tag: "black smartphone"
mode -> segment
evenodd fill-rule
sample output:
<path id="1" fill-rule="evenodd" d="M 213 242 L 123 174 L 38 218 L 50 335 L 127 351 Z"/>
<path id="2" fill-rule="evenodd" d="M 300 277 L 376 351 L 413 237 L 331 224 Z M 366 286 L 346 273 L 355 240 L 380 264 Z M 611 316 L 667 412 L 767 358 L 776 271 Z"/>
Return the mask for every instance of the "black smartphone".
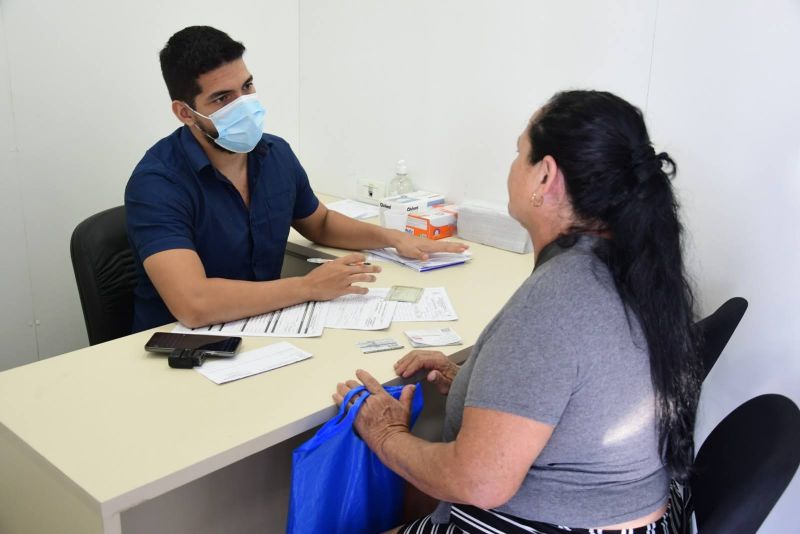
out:
<path id="1" fill-rule="evenodd" d="M 161 353 L 170 353 L 176 349 L 188 349 L 199 350 L 207 355 L 229 357 L 235 355 L 241 343 L 241 337 L 218 336 L 214 335 L 184 334 L 161 332 L 155 332 L 145 345 L 145 351 Z"/>

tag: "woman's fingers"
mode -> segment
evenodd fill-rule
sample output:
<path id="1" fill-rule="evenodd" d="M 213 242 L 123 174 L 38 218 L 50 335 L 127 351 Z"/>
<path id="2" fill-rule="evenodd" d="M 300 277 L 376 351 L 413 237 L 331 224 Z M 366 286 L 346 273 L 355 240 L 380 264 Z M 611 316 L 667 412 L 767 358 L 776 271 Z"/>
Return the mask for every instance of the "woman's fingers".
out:
<path id="1" fill-rule="evenodd" d="M 369 392 L 374 395 L 378 394 L 385 391 L 380 383 L 371 375 L 367 372 L 361 369 L 357 369 L 356 374 L 357 378 L 361 381 Z"/>

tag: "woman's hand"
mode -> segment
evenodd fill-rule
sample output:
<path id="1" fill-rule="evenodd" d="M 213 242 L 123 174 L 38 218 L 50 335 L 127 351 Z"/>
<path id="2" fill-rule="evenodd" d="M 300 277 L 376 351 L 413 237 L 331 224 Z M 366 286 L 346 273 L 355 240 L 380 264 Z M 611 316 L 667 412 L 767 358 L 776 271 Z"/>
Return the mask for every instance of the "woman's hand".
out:
<path id="1" fill-rule="evenodd" d="M 459 369 L 457 365 L 453 363 L 440 351 L 420 350 L 413 350 L 394 364 L 394 368 L 397 375 L 406 379 L 422 369 L 429 371 L 427 374 L 426 379 L 434 384 L 439 392 L 444 395 L 448 394 L 452 383 Z"/>
<path id="2" fill-rule="evenodd" d="M 408 385 L 403 388 L 399 400 L 390 396 L 377 380 L 364 370 L 357 370 L 356 375 L 362 383 L 352 380 L 337 384 L 337 392 L 332 396 L 335 403 L 340 406 L 349 391 L 363 384 L 371 395 L 364 401 L 354 422 L 355 429 L 368 446 L 374 451 L 380 455 L 384 444 L 390 437 L 398 433 L 409 433 L 409 425 L 412 399 L 414 394 L 415 385 Z"/>

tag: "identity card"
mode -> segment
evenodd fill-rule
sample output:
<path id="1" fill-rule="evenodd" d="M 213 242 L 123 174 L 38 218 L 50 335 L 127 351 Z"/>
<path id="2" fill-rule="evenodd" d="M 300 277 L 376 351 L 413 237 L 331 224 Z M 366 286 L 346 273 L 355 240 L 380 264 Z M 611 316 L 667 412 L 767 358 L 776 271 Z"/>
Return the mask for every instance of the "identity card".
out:
<path id="1" fill-rule="evenodd" d="M 389 292 L 385 299 L 386 300 L 415 303 L 419 301 L 423 293 L 423 288 L 408 286 L 393 285 L 389 290 Z"/>

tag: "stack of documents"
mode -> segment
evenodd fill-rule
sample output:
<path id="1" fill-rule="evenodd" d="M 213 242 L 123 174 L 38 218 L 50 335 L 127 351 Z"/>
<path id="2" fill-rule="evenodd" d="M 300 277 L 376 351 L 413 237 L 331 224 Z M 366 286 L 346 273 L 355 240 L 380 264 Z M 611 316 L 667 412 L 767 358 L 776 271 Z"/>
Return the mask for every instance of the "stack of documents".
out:
<path id="1" fill-rule="evenodd" d="M 385 248 L 383 249 L 371 249 L 366 251 L 375 257 L 395 262 L 415 270 L 419 272 L 423 272 L 461 264 L 471 260 L 472 256 L 468 251 L 461 253 L 449 253 L 439 252 L 430 254 L 429 260 L 415 260 L 403 257 L 398 254 L 395 248 Z"/>
<path id="2" fill-rule="evenodd" d="M 461 344 L 461 338 L 455 331 L 449 328 L 416 330 L 410 330 L 405 332 L 412 346 L 417 348 L 456 345 Z"/>
<path id="3" fill-rule="evenodd" d="M 327 204 L 327 208 L 331 210 L 336 211 L 342 214 L 355 219 L 365 219 L 379 216 L 379 208 L 369 204 L 349 199 L 345 199 Z"/>

